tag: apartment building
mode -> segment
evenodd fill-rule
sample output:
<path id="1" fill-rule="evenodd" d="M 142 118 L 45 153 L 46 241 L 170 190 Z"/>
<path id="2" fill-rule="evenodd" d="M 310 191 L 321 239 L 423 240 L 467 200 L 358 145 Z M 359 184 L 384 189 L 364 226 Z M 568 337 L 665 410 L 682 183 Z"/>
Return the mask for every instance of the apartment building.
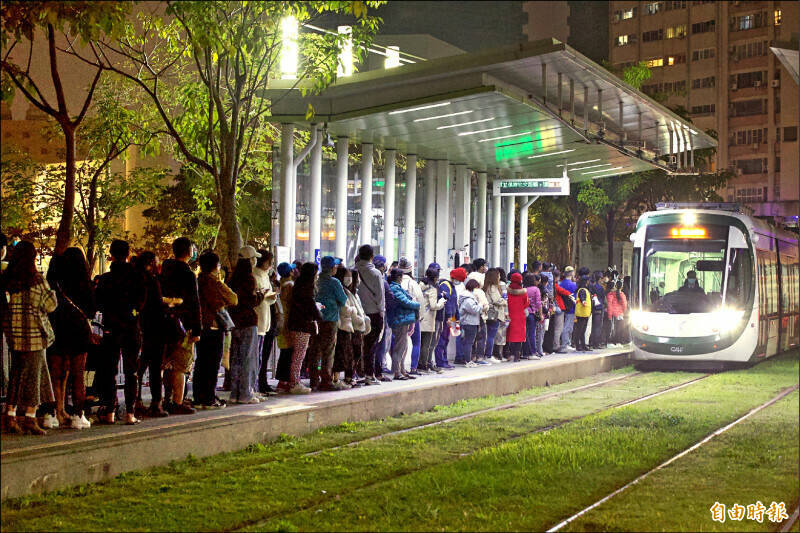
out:
<path id="1" fill-rule="evenodd" d="M 612 64 L 623 67 L 645 60 L 654 74 L 642 90 L 671 108 L 684 107 L 699 128 L 716 130 L 720 143 L 713 167 L 731 169 L 737 174 L 726 190 L 720 192 L 724 199 L 750 205 L 758 216 L 774 218 L 782 222 L 797 224 L 798 202 L 798 86 L 769 48 L 777 43 L 788 43 L 796 49 L 798 36 L 798 1 L 632 1 L 609 1 L 609 57 Z"/>

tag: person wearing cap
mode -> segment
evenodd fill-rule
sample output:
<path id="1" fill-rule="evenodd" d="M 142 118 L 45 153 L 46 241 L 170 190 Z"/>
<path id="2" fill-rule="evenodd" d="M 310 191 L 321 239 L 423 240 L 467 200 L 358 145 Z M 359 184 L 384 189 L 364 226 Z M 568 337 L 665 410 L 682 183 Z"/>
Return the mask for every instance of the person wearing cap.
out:
<path id="1" fill-rule="evenodd" d="M 424 309 L 425 299 L 419 284 L 412 276 L 413 266 L 407 258 L 401 257 L 398 263 L 398 267 L 403 274 L 400 282 L 401 286 L 412 298 L 416 302 Z M 421 335 L 419 317 L 419 312 L 411 334 L 412 349 L 410 365 L 410 374 L 415 375 L 422 375 L 417 371 L 420 356 L 421 342 Z"/>
<path id="2" fill-rule="evenodd" d="M 376 345 L 383 332 L 385 323 L 385 295 L 382 275 L 373 262 L 374 254 L 373 247 L 366 243 L 359 248 L 356 269 L 359 275 L 360 281 L 357 291 L 365 313 L 369 317 L 371 326 L 370 332 L 364 336 L 362 351 L 362 374 L 366 385 L 378 384 L 375 374 L 374 366 Z"/>
<path id="3" fill-rule="evenodd" d="M 467 274 L 465 270 L 461 268 L 457 268 L 450 271 L 450 280 L 442 280 L 439 285 L 441 297 L 446 299 L 444 307 L 437 315 L 437 320 L 442 323 L 442 327 L 439 339 L 435 351 L 436 366 L 445 369 L 453 369 L 454 367 L 450 365 L 447 359 L 447 348 L 450 338 L 450 323 L 458 319 L 458 299 L 457 286 L 461 284 L 466 280 Z"/>
<path id="4" fill-rule="evenodd" d="M 316 302 L 323 306 L 321 310 L 322 320 L 319 326 L 319 333 L 313 337 L 309 349 L 310 357 L 309 364 L 312 389 L 317 386 L 322 391 L 339 390 L 346 388 L 344 384 L 340 382 L 333 383 L 332 373 L 340 310 L 347 302 L 347 296 L 340 281 L 333 277 L 341 261 L 331 256 L 324 256 L 320 261 L 321 271 L 318 278 L 317 287 Z"/>
<path id="5" fill-rule="evenodd" d="M 181 323 L 186 332 L 181 339 L 167 346 L 164 361 L 165 410 L 171 414 L 192 414 L 196 410 L 184 404 L 185 376 L 192 368 L 193 344 L 199 340 L 202 329 L 202 319 L 197 281 L 196 277 L 189 265 L 194 247 L 190 239 L 181 236 L 173 242 L 172 246 L 174 258 L 165 260 L 162 265 L 160 280 L 163 297 L 180 299 L 181 303 L 170 309 L 170 314 Z"/>
<path id="6" fill-rule="evenodd" d="M 573 279 L 575 273 L 573 266 L 566 266 L 562 274 L 562 278 L 559 286 L 570 294 L 564 294 L 559 291 L 563 296 L 562 300 L 564 304 L 564 311 L 563 328 L 559 342 L 559 348 L 556 353 L 565 353 L 570 343 L 575 320 L 575 294 L 577 290 L 577 286 Z"/>

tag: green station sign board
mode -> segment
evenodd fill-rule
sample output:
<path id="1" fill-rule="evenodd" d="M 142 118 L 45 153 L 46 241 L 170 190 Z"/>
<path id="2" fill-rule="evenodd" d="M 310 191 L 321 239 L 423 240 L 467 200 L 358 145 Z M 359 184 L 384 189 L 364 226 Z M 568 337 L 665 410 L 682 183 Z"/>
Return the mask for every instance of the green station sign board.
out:
<path id="1" fill-rule="evenodd" d="M 504 179 L 500 179 L 493 182 L 493 195 L 506 196 L 521 196 L 525 195 L 536 196 L 554 196 L 569 195 L 570 191 L 569 178 L 562 177 L 560 178 Z"/>

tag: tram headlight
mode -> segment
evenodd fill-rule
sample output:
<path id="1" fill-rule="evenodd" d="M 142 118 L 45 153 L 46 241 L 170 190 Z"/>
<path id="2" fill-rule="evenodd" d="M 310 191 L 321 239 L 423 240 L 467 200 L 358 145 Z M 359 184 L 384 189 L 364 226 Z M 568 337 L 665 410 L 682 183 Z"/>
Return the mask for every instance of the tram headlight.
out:
<path id="1" fill-rule="evenodd" d="M 630 321 L 632 326 L 636 329 L 644 331 L 648 331 L 649 327 L 647 320 L 647 314 L 641 311 L 631 311 L 630 316 Z"/>
<path id="2" fill-rule="evenodd" d="M 744 310 L 730 309 L 722 309 L 711 314 L 711 323 L 712 331 L 716 333 L 728 333 L 737 327 L 744 313 Z"/>

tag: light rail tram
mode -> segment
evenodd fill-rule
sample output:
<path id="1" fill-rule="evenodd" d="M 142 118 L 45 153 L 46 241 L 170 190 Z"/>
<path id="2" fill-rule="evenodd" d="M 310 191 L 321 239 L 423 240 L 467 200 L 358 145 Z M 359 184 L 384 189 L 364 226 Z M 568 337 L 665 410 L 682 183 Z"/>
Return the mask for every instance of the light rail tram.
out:
<path id="1" fill-rule="evenodd" d="M 798 236 L 743 213 L 737 204 L 658 204 L 658 210 L 642 214 L 632 235 L 633 249 L 631 283 L 630 326 L 635 364 L 641 368 L 720 369 L 749 365 L 797 346 L 800 326 L 798 316 L 800 275 L 799 268 Z"/>

